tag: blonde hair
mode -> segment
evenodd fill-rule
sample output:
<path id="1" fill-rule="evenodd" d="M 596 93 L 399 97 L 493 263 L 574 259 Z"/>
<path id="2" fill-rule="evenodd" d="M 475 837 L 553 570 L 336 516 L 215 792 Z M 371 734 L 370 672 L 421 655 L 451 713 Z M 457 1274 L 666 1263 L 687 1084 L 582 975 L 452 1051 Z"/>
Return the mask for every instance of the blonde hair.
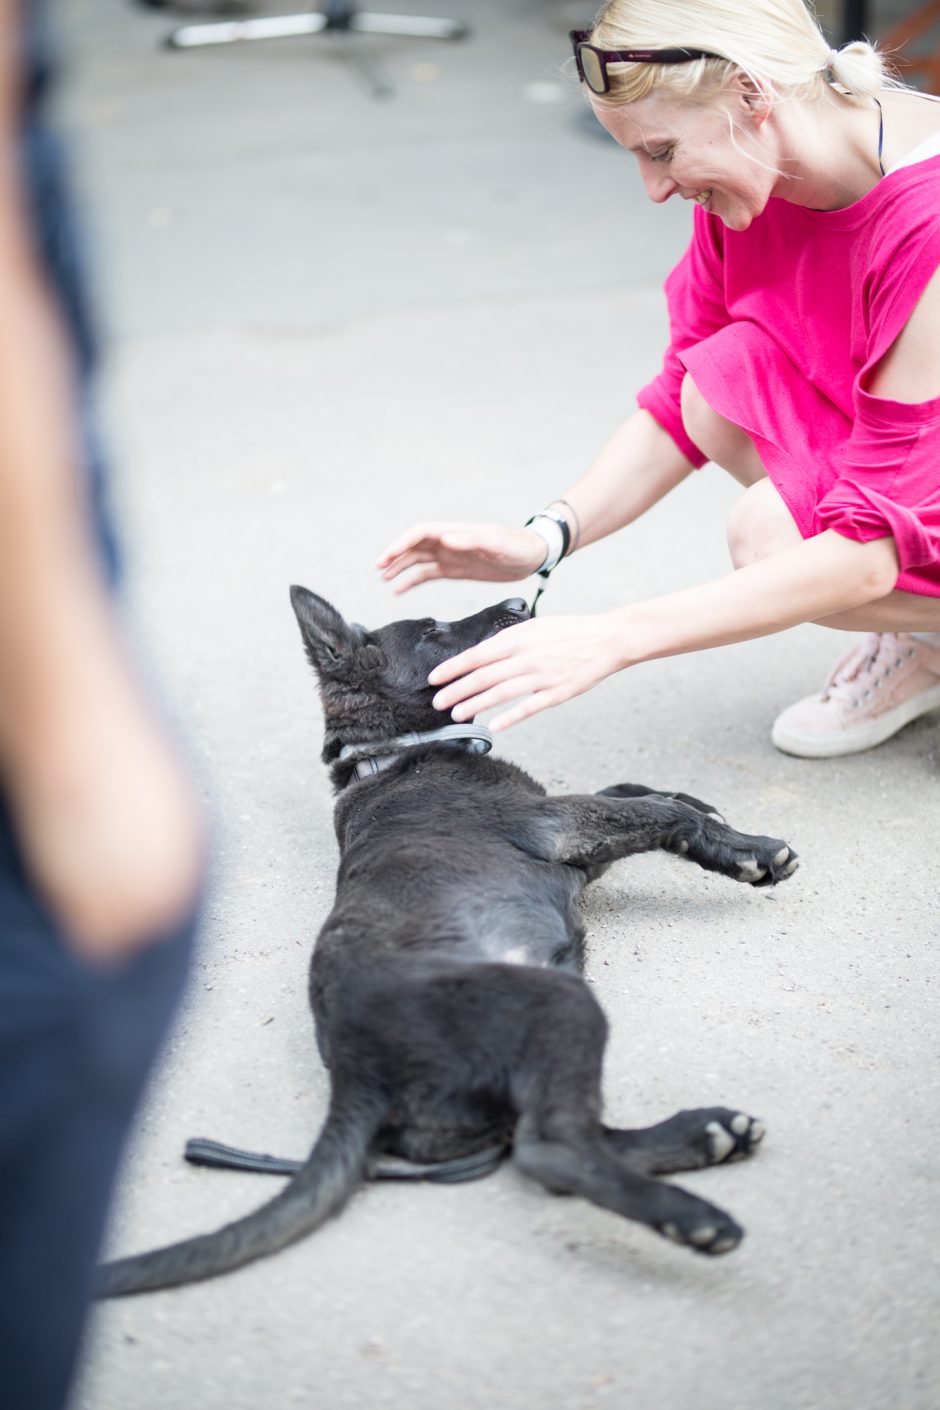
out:
<path id="1" fill-rule="evenodd" d="M 654 90 L 670 97 L 701 101 L 716 96 L 729 86 L 738 72 L 743 72 L 757 88 L 770 96 L 812 100 L 833 85 L 850 97 L 864 100 L 885 87 L 904 87 L 892 74 L 882 54 L 867 40 L 856 41 L 833 51 L 805 0 L 608 0 L 596 19 L 590 42 L 603 49 L 687 47 L 704 50 L 721 57 L 676 64 L 636 63 L 608 65 L 610 92 L 593 101 L 618 106 L 639 100 Z"/>

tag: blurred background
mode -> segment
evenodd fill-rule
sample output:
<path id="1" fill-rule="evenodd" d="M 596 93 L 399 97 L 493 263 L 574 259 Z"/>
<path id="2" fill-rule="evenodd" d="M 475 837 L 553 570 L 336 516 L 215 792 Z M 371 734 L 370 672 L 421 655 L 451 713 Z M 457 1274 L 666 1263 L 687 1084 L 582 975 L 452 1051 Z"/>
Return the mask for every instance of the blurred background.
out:
<path id="1" fill-rule="evenodd" d="M 332 895 L 335 852 L 315 693 L 288 604 L 288 583 L 302 582 L 372 626 L 398 615 L 462 615 L 501 595 L 488 585 L 443 584 L 395 599 L 372 566 L 384 543 L 421 516 L 522 521 L 580 474 L 658 368 L 667 331 L 661 284 L 689 238 L 689 206 L 648 203 L 633 164 L 592 122 L 568 66 L 567 29 L 590 22 L 591 8 L 547 0 L 407 0 L 407 10 L 468 26 L 459 40 L 334 32 L 203 48 L 166 47 L 179 26 L 270 19 L 292 8 L 275 0 L 212 12 L 198 1 L 62 0 L 55 10 L 65 75 L 58 102 L 80 180 L 107 352 L 100 392 L 129 567 L 126 612 L 160 698 L 177 723 L 213 825 L 211 894 L 193 984 L 127 1166 L 111 1247 L 121 1253 L 208 1228 L 253 1206 L 273 1190 L 261 1178 L 190 1170 L 179 1159 L 186 1137 L 200 1134 L 289 1155 L 303 1154 L 322 1116 L 326 1092 L 305 1004 L 306 957 Z M 936 1130 L 924 1112 L 924 1074 L 936 1060 L 936 720 L 923 719 L 872 756 L 810 764 L 774 753 L 768 731 L 777 710 L 823 682 L 841 642 L 812 626 L 765 641 L 646 666 L 514 731 L 499 746 L 553 788 L 585 790 L 623 779 L 685 789 L 715 802 L 738 826 L 788 837 L 805 867 L 780 893 L 750 893 L 661 858 L 612 872 L 592 894 L 590 974 L 613 1023 L 606 1092 L 610 1120 L 640 1124 L 684 1106 L 732 1101 L 766 1118 L 771 1134 L 758 1162 L 684 1182 L 728 1207 L 750 1230 L 740 1254 L 709 1265 L 574 1201 L 551 1201 L 507 1171 L 477 1186 L 370 1190 L 316 1238 L 224 1281 L 101 1309 L 76 1404 L 84 1410 L 255 1410 L 284 1405 L 520 1410 L 633 1404 L 640 1410 L 937 1410 Z M 554 576 L 539 610 L 588 613 L 726 572 L 723 525 L 734 487 L 708 468 L 631 531 L 577 556 Z M 861 18 L 871 34 L 889 34 L 915 7 L 871 0 Z M 861 19 L 855 4 L 821 8 L 834 41 Z M 930 55 L 932 29 L 908 46 Z"/>

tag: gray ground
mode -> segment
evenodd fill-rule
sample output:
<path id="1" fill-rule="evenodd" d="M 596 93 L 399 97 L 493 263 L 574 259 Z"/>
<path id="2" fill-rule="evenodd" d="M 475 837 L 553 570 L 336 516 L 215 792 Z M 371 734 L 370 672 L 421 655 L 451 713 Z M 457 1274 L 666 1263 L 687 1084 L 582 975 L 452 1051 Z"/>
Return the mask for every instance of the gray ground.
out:
<path id="1" fill-rule="evenodd" d="M 656 367 L 666 328 L 659 286 L 687 236 L 688 207 L 648 205 L 629 159 L 589 129 L 577 95 L 559 81 L 566 24 L 586 15 L 528 0 L 447 0 L 414 9 L 466 15 L 475 35 L 462 45 L 358 40 L 397 91 L 378 103 L 334 42 L 309 40 L 176 55 L 159 49 L 165 16 L 105 0 L 68 0 L 62 15 L 73 63 L 65 113 L 79 140 L 113 348 L 103 392 L 120 471 L 118 499 L 132 548 L 131 613 L 170 712 L 179 721 L 213 824 L 211 892 L 190 992 L 137 1132 L 122 1183 L 110 1246 L 123 1252 L 209 1228 L 250 1208 L 276 1187 L 262 1178 L 191 1170 L 179 1159 L 185 1137 L 199 1133 L 288 1154 L 303 1154 L 323 1114 L 326 1090 L 303 1001 L 308 949 L 330 902 L 335 854 L 315 695 L 286 597 L 289 582 L 302 581 L 374 625 L 400 613 L 371 566 L 386 539 L 421 515 L 522 519 L 576 476 Z M 212 1284 L 107 1306 L 96 1316 L 76 1405 L 84 1410 L 264 1410 L 278 1406 L 581 1410 L 604 1403 L 646 1410 L 935 1410 L 939 1402 L 936 874 L 938 718 L 920 721 L 878 752 L 842 762 L 804 763 L 775 753 L 767 736 L 775 711 L 820 683 L 843 640 L 808 627 L 776 639 L 643 667 L 511 733 L 499 747 L 560 791 L 628 780 L 687 789 L 719 805 L 738 826 L 785 836 L 802 853 L 803 869 L 775 893 L 755 892 L 662 857 L 619 865 L 592 892 L 590 976 L 613 1024 L 605 1086 L 609 1120 L 648 1123 L 682 1106 L 729 1102 L 763 1117 L 770 1133 L 756 1161 L 686 1178 L 686 1185 L 728 1206 L 749 1231 L 736 1254 L 709 1262 L 575 1200 L 554 1200 L 511 1170 L 465 1188 L 369 1188 L 326 1230 L 282 1255 Z M 554 576 L 543 609 L 585 613 L 724 571 L 723 524 L 733 488 L 709 468 L 632 531 L 573 560 Z M 418 593 L 406 610 L 459 615 L 497 597 L 488 586 L 450 584 Z"/>

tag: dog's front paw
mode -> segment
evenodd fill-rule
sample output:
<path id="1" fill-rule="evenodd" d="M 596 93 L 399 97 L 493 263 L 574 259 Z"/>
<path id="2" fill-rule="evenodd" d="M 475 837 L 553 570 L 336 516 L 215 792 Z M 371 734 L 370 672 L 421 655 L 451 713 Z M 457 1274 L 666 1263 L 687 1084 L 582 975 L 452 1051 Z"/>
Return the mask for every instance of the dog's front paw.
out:
<path id="1" fill-rule="evenodd" d="M 710 819 L 691 822 L 685 821 L 670 838 L 668 849 L 695 862 L 706 869 L 716 871 L 742 883 L 758 887 L 772 886 L 792 875 L 799 866 L 798 854 L 787 844 L 780 839 L 742 834 L 727 826 Z"/>
<path id="2" fill-rule="evenodd" d="M 736 880 L 757 887 L 773 886 L 792 875 L 799 867 L 798 854 L 780 839 L 746 838 L 740 840 L 745 844 L 743 850 L 750 854 L 740 859 Z M 751 848 L 752 842 L 758 845 Z"/>

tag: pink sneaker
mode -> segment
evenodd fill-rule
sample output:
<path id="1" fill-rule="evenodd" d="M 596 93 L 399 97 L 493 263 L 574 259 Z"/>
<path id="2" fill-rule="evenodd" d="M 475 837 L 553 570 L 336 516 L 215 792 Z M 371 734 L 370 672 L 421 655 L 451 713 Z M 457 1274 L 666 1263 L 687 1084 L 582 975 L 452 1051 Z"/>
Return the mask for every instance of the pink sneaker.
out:
<path id="1" fill-rule="evenodd" d="M 774 723 L 771 742 L 781 751 L 802 757 L 833 757 L 864 751 L 883 742 L 919 716 L 940 706 L 940 650 L 908 634 L 870 634 L 838 662 L 820 694 L 808 697 L 785 709 Z"/>

